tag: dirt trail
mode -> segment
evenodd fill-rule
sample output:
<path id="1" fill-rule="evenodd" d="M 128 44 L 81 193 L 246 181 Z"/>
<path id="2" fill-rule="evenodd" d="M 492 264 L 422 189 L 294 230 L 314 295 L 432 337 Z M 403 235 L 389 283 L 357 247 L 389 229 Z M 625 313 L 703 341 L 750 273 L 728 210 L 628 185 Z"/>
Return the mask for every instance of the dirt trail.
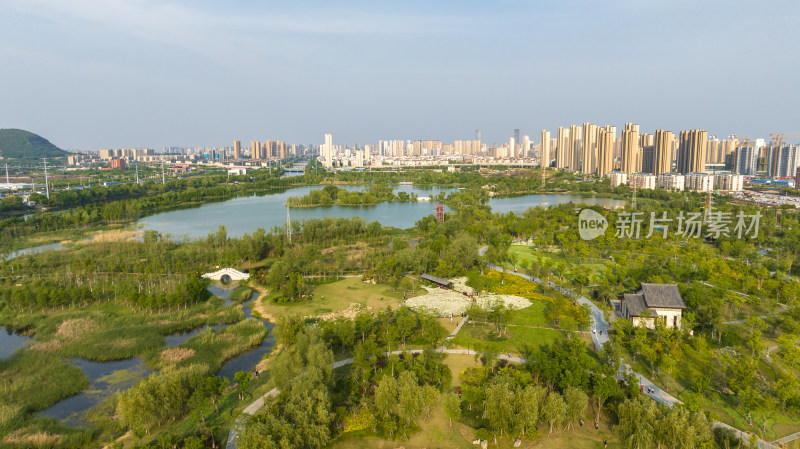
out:
<path id="1" fill-rule="evenodd" d="M 269 293 L 264 287 L 253 284 L 250 284 L 250 287 L 259 292 L 259 296 L 253 301 L 252 310 L 260 315 L 260 317 L 268 320 L 273 324 L 277 323 L 275 317 L 270 314 L 266 312 L 263 301 Z"/>

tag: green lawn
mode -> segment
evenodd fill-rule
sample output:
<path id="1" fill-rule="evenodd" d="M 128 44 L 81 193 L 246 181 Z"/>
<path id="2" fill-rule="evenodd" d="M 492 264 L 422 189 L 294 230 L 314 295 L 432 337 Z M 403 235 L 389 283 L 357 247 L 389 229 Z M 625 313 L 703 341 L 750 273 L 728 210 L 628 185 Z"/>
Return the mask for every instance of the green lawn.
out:
<path id="1" fill-rule="evenodd" d="M 539 259 L 549 259 L 554 269 L 558 264 L 563 263 L 567 266 L 567 276 L 569 276 L 570 268 L 577 265 L 581 265 L 590 269 L 593 274 L 600 276 L 604 273 L 607 263 L 602 262 L 597 259 L 586 260 L 576 257 L 567 257 L 560 253 L 541 252 L 531 247 L 523 245 L 512 245 L 509 250 L 509 254 L 514 254 L 518 257 L 517 268 L 520 268 L 522 260 L 528 261 L 529 267 L 539 263 Z"/>
<path id="2" fill-rule="evenodd" d="M 383 309 L 388 306 L 395 307 L 402 302 L 402 293 L 394 292 L 390 286 L 379 284 L 371 284 L 363 282 L 360 278 L 346 278 L 342 280 L 321 285 L 315 288 L 312 295 L 312 299 L 293 303 L 272 303 L 270 295 L 262 299 L 263 308 L 266 313 L 274 317 L 280 315 L 291 315 L 314 316 L 337 312 L 348 308 L 351 304 L 356 303 L 370 307 L 374 310 Z"/>
<path id="3" fill-rule="evenodd" d="M 451 388 L 460 387 L 462 383 L 459 374 L 466 369 L 481 366 L 480 361 L 476 361 L 474 356 L 470 355 L 464 355 L 448 354 L 445 359 L 444 364 L 450 368 L 452 375 Z"/>
<path id="4" fill-rule="evenodd" d="M 473 323 L 466 324 L 452 341 L 456 346 L 481 351 L 489 351 L 495 353 L 499 353 L 503 351 L 519 355 L 519 348 L 525 345 L 549 345 L 565 339 L 564 333 L 558 330 L 522 327 L 510 327 L 501 337 L 495 332 L 492 324 Z"/>
<path id="5" fill-rule="evenodd" d="M 524 309 L 518 310 L 511 313 L 510 316 L 509 324 L 528 326 L 533 326 L 550 327 L 551 323 L 549 323 L 546 314 L 549 304 L 544 301 L 537 301 L 531 300 L 531 306 Z"/>

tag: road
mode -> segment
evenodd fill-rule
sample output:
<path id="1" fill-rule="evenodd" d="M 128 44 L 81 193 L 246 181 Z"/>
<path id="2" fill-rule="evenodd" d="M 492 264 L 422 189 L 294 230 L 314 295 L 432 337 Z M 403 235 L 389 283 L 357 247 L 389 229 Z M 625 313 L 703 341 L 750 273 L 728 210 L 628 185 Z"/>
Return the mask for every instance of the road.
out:
<path id="1" fill-rule="evenodd" d="M 491 269 L 522 277 L 532 282 L 544 283 L 570 297 L 576 298 L 577 303 L 589 305 L 592 321 L 592 328 L 596 330 L 591 336 L 596 349 L 600 351 L 605 343 L 609 341 L 608 335 L 609 325 L 603 313 L 595 304 L 585 297 L 577 295 L 570 290 L 558 286 L 551 282 L 546 282 L 541 279 L 529 276 L 521 273 L 506 271 L 503 268 L 488 264 Z M 619 373 L 631 372 L 638 378 L 643 390 L 647 396 L 670 407 L 680 401 L 662 390 L 648 379 L 633 370 L 623 359 Z M 265 398 L 276 396 L 279 392 L 277 387 L 251 403 L 235 421 L 230 431 L 226 449 L 236 449 L 237 432 L 243 427 L 248 415 L 253 415 L 265 405 Z M 732 431 L 745 442 L 749 442 L 750 434 L 746 433 L 720 422 L 714 422 L 713 427 L 718 428 L 726 428 Z M 477 355 L 477 351 L 458 349 L 447 349 L 443 346 L 436 351 L 438 352 L 463 355 Z M 497 358 L 518 363 L 528 363 L 524 358 L 502 355 Z M 354 363 L 353 359 L 349 358 L 335 362 L 332 366 L 334 369 Z M 759 439 L 758 444 L 761 449 L 780 449 L 771 443 Z M 465 316 L 447 339 L 453 338 L 467 321 L 469 317 Z M 411 350 L 406 352 L 413 354 L 422 353 L 422 350 Z M 404 351 L 393 351 L 384 355 L 404 353 Z M 482 247 L 480 253 L 482 256 L 487 247 Z"/>
<path id="2" fill-rule="evenodd" d="M 600 351 L 605 343 L 609 342 L 608 333 L 609 325 L 600 309 L 588 299 L 575 293 L 568 289 L 558 286 L 551 282 L 520 273 L 505 270 L 492 264 L 487 264 L 489 268 L 524 278 L 532 282 L 544 284 L 559 291 L 569 297 L 576 298 L 577 303 L 589 305 L 592 321 L 592 328 L 598 331 L 593 333 L 592 339 L 596 349 Z M 633 373 L 639 380 L 643 392 L 652 399 L 671 407 L 677 403 L 682 403 L 678 399 L 665 392 L 644 376 L 634 371 L 627 362 L 621 360 L 620 373 Z M 724 423 L 716 421 L 712 424 L 716 428 L 725 428 L 732 431 L 745 442 L 749 442 L 750 434 L 743 432 Z M 759 439 L 758 444 L 761 449 L 780 449 L 772 443 Z M 487 247 L 483 246 L 479 251 L 481 257 L 485 252 Z"/>

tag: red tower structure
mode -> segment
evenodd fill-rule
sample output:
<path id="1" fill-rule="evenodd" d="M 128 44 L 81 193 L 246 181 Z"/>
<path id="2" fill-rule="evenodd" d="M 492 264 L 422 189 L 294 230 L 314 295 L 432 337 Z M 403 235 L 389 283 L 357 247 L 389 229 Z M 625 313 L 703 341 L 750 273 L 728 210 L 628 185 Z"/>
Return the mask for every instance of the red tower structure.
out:
<path id="1" fill-rule="evenodd" d="M 445 219 L 444 210 L 444 205 L 440 204 L 435 206 L 435 219 L 441 223 L 443 223 Z"/>

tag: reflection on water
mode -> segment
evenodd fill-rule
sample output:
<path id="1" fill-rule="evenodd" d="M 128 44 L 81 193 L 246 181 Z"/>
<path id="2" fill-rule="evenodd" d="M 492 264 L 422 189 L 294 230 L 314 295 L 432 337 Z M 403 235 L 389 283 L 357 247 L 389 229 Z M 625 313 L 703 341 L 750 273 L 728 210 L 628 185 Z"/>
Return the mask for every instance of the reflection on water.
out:
<path id="1" fill-rule="evenodd" d="M 4 327 L 0 325 L 0 359 L 4 359 L 9 357 L 15 353 L 19 349 L 25 346 L 27 342 L 31 341 L 30 337 L 20 335 L 15 332 L 8 330 Z"/>
<path id="2" fill-rule="evenodd" d="M 176 237 L 201 238 L 217 230 L 220 225 L 224 225 L 229 236 L 238 237 L 261 228 L 270 231 L 274 226 L 283 227 L 286 221 L 286 200 L 290 197 L 304 196 L 313 190 L 320 190 L 324 186 L 305 186 L 270 193 L 266 195 L 235 198 L 224 202 L 206 204 L 197 208 L 178 210 L 146 217 L 136 223 L 144 229 L 153 229 L 165 235 L 169 234 Z M 338 206 L 307 208 L 291 208 L 291 219 L 297 221 L 330 217 L 343 218 L 361 217 L 368 222 L 377 221 L 384 225 L 405 229 L 413 227 L 418 220 L 433 213 L 434 204 L 430 202 L 413 202 L 387 202 L 369 206 Z M 442 192 L 450 192 L 456 190 L 452 188 L 405 186 L 399 186 L 394 190 L 430 197 Z M 337 186 L 349 190 L 365 190 L 368 186 Z"/>
<path id="3" fill-rule="evenodd" d="M 119 391 L 129 388 L 153 372 L 138 357 L 119 361 L 98 362 L 77 358 L 72 362 L 84 371 L 92 384 L 89 388 L 78 394 L 62 400 L 41 413 L 41 416 L 56 418 L 67 424 L 76 426 L 87 425 L 85 413 L 99 404 L 104 399 Z M 275 341 L 271 334 L 273 325 L 265 321 L 264 324 L 270 332 L 262 344 L 247 352 L 233 358 L 224 363 L 217 375 L 226 377 L 232 380 L 237 371 L 252 371 L 265 354 L 269 353 L 275 345 Z M 229 325 L 219 324 L 176 333 L 165 337 L 167 347 L 185 343 L 190 338 L 209 328 L 216 330 L 223 329 Z M 212 284 L 207 288 L 211 293 L 225 299 L 225 305 L 233 304 L 230 295 L 237 285 L 221 286 Z M 30 338 L 16 336 L 2 332 L 0 336 L 0 346 L 8 338 L 18 338 L 23 340 L 10 352 L 12 353 Z M 249 302 L 242 304 L 246 319 L 251 317 L 251 302 L 259 295 L 254 291 Z M 9 342 L 8 348 L 13 347 Z"/>
<path id="4" fill-rule="evenodd" d="M 0 257 L 0 260 L 8 260 L 23 255 L 34 254 L 50 250 L 61 250 L 66 248 L 60 243 L 52 243 L 54 244 L 44 245 L 28 248 L 23 249 L 11 252 L 6 257 Z"/>
<path id="5" fill-rule="evenodd" d="M 138 357 L 119 361 L 99 362 L 78 358 L 73 360 L 74 364 L 82 369 L 89 379 L 91 383 L 90 387 L 78 394 L 62 400 L 41 413 L 41 416 L 56 418 L 70 425 L 87 425 L 85 414 L 88 410 L 96 406 L 104 399 L 119 391 L 129 388 L 152 372 Z"/>
<path id="6" fill-rule="evenodd" d="M 217 230 L 220 225 L 224 225 L 229 236 L 237 237 L 260 228 L 267 230 L 285 225 L 286 217 L 285 201 L 290 197 L 307 195 L 311 190 L 319 190 L 322 186 L 305 186 L 279 191 L 261 196 L 242 197 L 218 203 L 206 204 L 197 208 L 172 211 L 144 218 L 137 223 L 144 229 L 152 229 L 164 234 L 191 239 L 201 238 Z M 369 222 L 378 221 L 383 225 L 404 229 L 412 228 L 418 220 L 433 213 L 435 202 L 421 201 L 413 202 L 386 202 L 371 206 L 339 206 L 304 208 L 292 208 L 290 212 L 292 220 L 322 219 L 328 217 L 344 218 L 361 217 Z M 493 212 L 520 214 L 532 207 L 574 203 L 595 204 L 611 208 L 623 206 L 626 201 L 578 194 L 536 194 L 510 198 L 493 198 L 488 200 Z M 420 197 L 433 197 L 439 194 L 453 192 L 454 188 L 426 187 L 403 185 L 395 187 L 395 192 L 413 193 Z M 362 190 L 367 186 L 343 186 L 349 190 Z"/>
<path id="7" fill-rule="evenodd" d="M 516 215 L 521 215 L 529 208 L 534 208 L 539 206 L 546 207 L 551 207 L 561 204 L 572 203 L 576 204 L 583 203 L 611 208 L 623 207 L 627 201 L 609 198 L 595 197 L 587 195 L 571 194 L 536 194 L 517 197 L 503 198 L 494 198 L 490 199 L 489 203 L 493 213 L 507 213 L 512 212 Z"/>

